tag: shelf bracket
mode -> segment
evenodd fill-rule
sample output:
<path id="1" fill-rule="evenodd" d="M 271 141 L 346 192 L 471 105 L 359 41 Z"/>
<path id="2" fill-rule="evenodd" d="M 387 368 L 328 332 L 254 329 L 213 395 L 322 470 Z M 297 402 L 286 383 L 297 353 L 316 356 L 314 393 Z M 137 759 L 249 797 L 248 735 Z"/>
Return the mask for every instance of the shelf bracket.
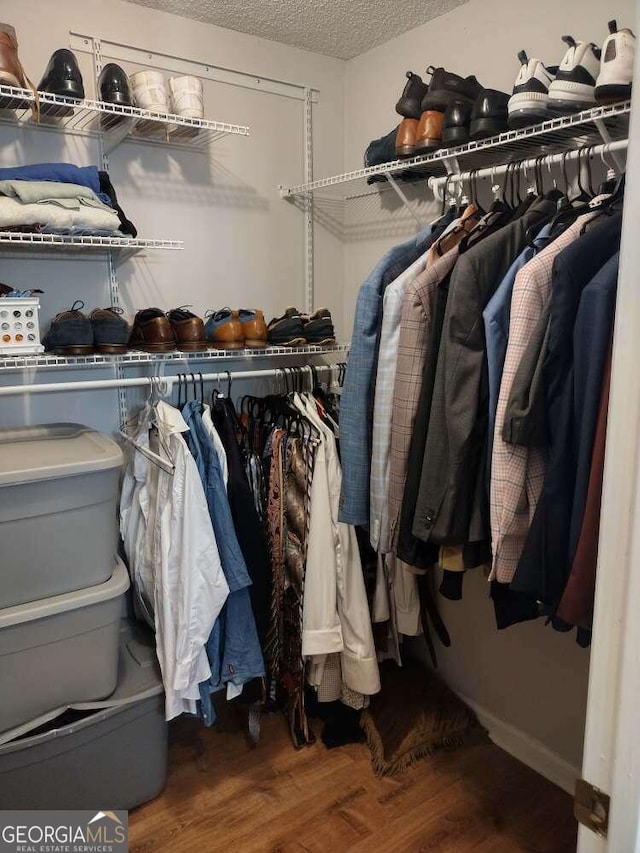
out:
<path id="1" fill-rule="evenodd" d="M 408 199 L 396 180 L 390 173 L 386 176 L 388 181 L 400 199 L 402 203 L 407 210 L 416 222 L 419 227 L 423 228 L 425 224 L 415 211 L 411 203 Z"/>
<path id="2" fill-rule="evenodd" d="M 594 123 L 602 139 L 605 144 L 611 144 L 613 140 L 609 132 L 603 119 L 599 118 L 594 120 Z M 624 171 L 625 167 L 624 163 L 618 154 L 612 150 L 611 155 L 618 168 L 621 173 Z"/>
<path id="3" fill-rule="evenodd" d="M 461 170 L 457 156 L 443 156 L 442 160 L 448 175 L 455 174 L 460 174 Z"/>

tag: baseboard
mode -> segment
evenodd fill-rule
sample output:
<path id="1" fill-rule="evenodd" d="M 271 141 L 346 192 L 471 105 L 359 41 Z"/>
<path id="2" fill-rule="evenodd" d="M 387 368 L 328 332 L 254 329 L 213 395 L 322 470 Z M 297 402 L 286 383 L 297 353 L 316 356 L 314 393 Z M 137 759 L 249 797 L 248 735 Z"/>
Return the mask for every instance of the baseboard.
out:
<path id="1" fill-rule="evenodd" d="M 580 769 L 575 767 L 552 751 L 539 741 L 497 717 L 468 698 L 461 695 L 460 697 L 476 714 L 480 723 L 486 728 L 492 741 L 498 746 L 552 782 L 572 795 L 574 794 L 575 782 L 581 775 Z"/>

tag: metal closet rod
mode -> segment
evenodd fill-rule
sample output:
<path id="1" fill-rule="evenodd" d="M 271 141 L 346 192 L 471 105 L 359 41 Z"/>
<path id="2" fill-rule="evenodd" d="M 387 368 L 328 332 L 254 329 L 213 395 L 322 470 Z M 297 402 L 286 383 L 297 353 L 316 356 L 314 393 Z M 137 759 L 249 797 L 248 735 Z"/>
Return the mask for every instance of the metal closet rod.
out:
<path id="1" fill-rule="evenodd" d="M 169 376 L 149 377 L 126 379 L 92 380 L 69 382 L 15 385 L 0 387 L 0 396 L 27 394 L 49 393 L 69 391 L 101 390 L 106 389 L 134 387 L 149 387 L 155 382 L 168 385 L 170 391 L 180 378 L 179 374 Z M 193 375 L 197 381 L 210 382 L 220 382 L 230 380 L 239 380 L 278 377 L 286 377 L 290 368 L 273 368 L 269 369 L 240 371 L 225 371 L 213 373 L 190 372 L 180 373 L 190 382 Z M 334 370 L 338 367 L 338 363 L 314 365 L 316 371 Z M 310 367 L 304 364 L 303 369 Z"/>
<path id="2" fill-rule="evenodd" d="M 502 174 L 516 165 L 520 169 L 534 169 L 536 165 L 549 166 L 577 159 L 585 156 L 600 156 L 604 157 L 608 154 L 614 155 L 618 152 L 626 150 L 628 143 L 628 139 L 614 141 L 593 145 L 586 145 L 581 148 L 559 153 L 547 155 L 540 155 L 524 160 L 516 160 L 498 165 L 465 172 L 453 173 L 448 176 L 438 177 L 433 176 L 429 178 L 428 185 L 435 192 L 439 192 L 447 182 L 451 184 L 478 178 L 492 178 Z"/>

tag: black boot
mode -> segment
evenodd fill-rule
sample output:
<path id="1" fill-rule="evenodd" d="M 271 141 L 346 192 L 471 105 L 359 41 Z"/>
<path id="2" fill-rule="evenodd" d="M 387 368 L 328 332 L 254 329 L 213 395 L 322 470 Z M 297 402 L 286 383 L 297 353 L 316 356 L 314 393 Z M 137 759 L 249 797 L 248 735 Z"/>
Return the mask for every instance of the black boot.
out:
<path id="1" fill-rule="evenodd" d="M 397 113 L 406 118 L 420 119 L 422 110 L 421 106 L 422 100 L 428 89 L 428 85 L 424 83 L 420 76 L 410 71 L 406 71 L 407 82 L 403 92 L 395 107 Z"/>
<path id="2" fill-rule="evenodd" d="M 74 54 L 69 49 L 58 49 L 51 56 L 43 77 L 38 86 L 38 90 L 55 95 L 81 100 L 85 98 L 82 76 Z M 59 116 L 70 115 L 74 112 L 71 107 L 43 104 L 40 108 L 41 113 Z"/>
<path id="3" fill-rule="evenodd" d="M 98 87 L 100 100 L 107 103 L 125 106 L 133 106 L 133 101 L 131 94 L 129 80 L 125 72 L 121 67 L 114 63 L 110 63 L 105 65 L 100 75 Z"/>

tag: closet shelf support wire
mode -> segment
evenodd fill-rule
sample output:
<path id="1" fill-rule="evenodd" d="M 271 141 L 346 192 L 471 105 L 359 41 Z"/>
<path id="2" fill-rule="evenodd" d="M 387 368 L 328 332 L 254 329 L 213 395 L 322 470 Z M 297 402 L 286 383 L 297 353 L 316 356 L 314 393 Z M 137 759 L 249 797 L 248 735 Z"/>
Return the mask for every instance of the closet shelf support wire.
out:
<path id="1" fill-rule="evenodd" d="M 150 387 L 156 382 L 156 377 L 144 377 L 140 378 L 98 380 L 16 385 L 0 387 L 0 396 L 9 396 L 14 395 L 116 389 L 134 387 Z M 221 381 L 272 378 L 283 376 L 283 368 L 273 368 L 269 369 L 238 371 L 234 372 L 226 371 L 211 373 L 205 373 L 190 371 L 186 372 L 186 376 L 194 375 L 198 381 L 220 383 Z M 162 382 L 170 391 L 174 384 L 180 381 L 180 376 L 162 376 Z M 314 366 L 315 371 L 335 370 L 338 364 L 323 364 Z"/>
<path id="2" fill-rule="evenodd" d="M 445 183 L 450 184 L 461 182 L 467 182 L 472 178 L 491 178 L 503 174 L 509 169 L 514 168 L 514 164 L 521 169 L 533 169 L 536 165 L 541 163 L 549 166 L 581 158 L 586 151 L 589 156 L 595 156 L 611 154 L 612 158 L 619 152 L 626 151 L 628 144 L 628 139 L 623 139 L 602 144 L 592 145 L 562 153 L 547 155 L 542 155 L 521 161 L 515 161 L 468 172 L 454 173 L 447 176 L 439 177 L 432 176 L 428 180 L 428 185 L 436 197 L 441 200 Z"/>

